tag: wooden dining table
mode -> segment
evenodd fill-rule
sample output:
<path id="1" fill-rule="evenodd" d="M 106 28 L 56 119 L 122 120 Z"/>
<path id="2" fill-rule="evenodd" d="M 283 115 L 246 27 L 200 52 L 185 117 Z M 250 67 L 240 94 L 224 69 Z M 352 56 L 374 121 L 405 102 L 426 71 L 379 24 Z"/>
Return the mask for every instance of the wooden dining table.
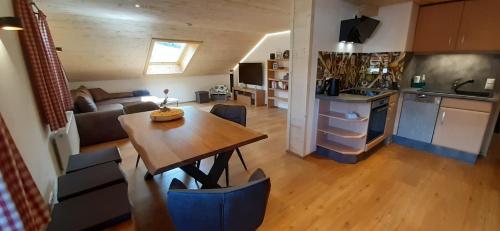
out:
<path id="1" fill-rule="evenodd" d="M 267 135 L 253 130 L 190 106 L 181 107 L 184 111 L 184 118 L 166 122 L 153 122 L 150 118 L 150 112 L 145 112 L 123 115 L 118 118 L 123 128 L 128 135 L 131 142 L 143 161 L 148 171 L 145 176 L 146 180 L 157 174 L 176 168 L 180 168 L 202 184 L 202 188 L 217 188 L 221 186 L 217 183 L 233 153 L 236 148 L 267 138 Z M 216 156 L 214 164 L 207 175 L 197 168 L 194 163 L 211 156 Z"/>

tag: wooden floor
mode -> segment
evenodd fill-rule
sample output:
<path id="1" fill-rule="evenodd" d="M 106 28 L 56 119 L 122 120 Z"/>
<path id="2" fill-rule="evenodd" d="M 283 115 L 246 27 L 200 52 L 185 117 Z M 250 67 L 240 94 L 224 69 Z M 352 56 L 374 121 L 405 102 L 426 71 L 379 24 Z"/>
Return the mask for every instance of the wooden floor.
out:
<path id="1" fill-rule="evenodd" d="M 488 158 L 480 159 L 477 164 L 473 165 L 393 144 L 382 147 L 366 160 L 354 165 L 341 164 L 313 155 L 303 159 L 285 152 L 286 126 L 286 111 L 281 109 L 268 109 L 264 107 L 248 108 L 248 127 L 270 135 L 268 139 L 246 146 L 241 149 L 249 170 L 245 172 L 238 158 L 233 156 L 230 163 L 231 185 L 238 185 L 246 182 L 251 172 L 257 168 L 262 168 L 271 179 L 272 187 L 264 223 L 259 230 L 500 230 L 500 157 L 500 137 L 496 135 Z M 194 181 L 177 168 L 147 182 L 142 179 L 146 170 L 142 162 L 136 170 L 134 166 L 137 153 L 128 140 L 123 140 L 85 148 L 85 150 L 99 149 L 106 146 L 119 145 L 123 159 L 122 168 L 127 176 L 129 184 L 129 195 L 133 208 L 134 221 L 117 226 L 112 230 L 173 230 L 172 224 L 165 206 L 165 197 L 170 181 L 175 177 L 185 182 L 191 188 L 197 187 Z M 212 163 L 208 160 L 202 162 L 202 168 L 208 170 Z M 209 110 L 212 105 L 200 106 L 193 104 L 203 110 Z M 224 176 L 219 181 L 224 186 Z"/>

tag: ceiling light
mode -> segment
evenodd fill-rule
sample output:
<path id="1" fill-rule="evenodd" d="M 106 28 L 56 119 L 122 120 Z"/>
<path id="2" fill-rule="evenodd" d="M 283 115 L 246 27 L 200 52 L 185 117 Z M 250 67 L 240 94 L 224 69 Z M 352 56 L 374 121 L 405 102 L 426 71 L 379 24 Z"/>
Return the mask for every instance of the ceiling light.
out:
<path id="1" fill-rule="evenodd" d="M 137 8 L 140 8 L 142 6 L 139 4 L 135 4 L 136 9 Z"/>
<path id="2" fill-rule="evenodd" d="M 22 24 L 20 18 L 16 17 L 0 17 L 0 28 L 3 30 L 23 30 Z"/>

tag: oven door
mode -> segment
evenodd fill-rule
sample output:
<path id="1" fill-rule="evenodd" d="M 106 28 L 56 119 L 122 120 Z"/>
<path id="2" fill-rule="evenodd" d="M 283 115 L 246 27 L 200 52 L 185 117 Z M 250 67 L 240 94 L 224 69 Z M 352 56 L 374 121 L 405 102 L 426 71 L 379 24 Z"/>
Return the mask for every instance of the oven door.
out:
<path id="1" fill-rule="evenodd" d="M 389 105 L 386 104 L 379 106 L 372 109 L 369 121 L 367 137 L 367 143 L 369 143 L 373 140 L 383 135 L 385 129 L 386 119 L 388 111 L 388 106 Z"/>

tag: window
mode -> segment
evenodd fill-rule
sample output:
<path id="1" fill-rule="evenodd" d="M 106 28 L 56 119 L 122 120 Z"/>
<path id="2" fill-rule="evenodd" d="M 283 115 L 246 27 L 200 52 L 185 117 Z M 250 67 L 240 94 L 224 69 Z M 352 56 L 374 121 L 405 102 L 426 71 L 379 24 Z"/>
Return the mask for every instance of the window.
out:
<path id="1" fill-rule="evenodd" d="M 148 60 L 145 71 L 147 75 L 170 74 L 174 74 L 183 73 L 197 49 L 200 43 L 198 42 L 177 41 L 171 40 L 153 39 L 151 45 L 149 53 Z"/>

